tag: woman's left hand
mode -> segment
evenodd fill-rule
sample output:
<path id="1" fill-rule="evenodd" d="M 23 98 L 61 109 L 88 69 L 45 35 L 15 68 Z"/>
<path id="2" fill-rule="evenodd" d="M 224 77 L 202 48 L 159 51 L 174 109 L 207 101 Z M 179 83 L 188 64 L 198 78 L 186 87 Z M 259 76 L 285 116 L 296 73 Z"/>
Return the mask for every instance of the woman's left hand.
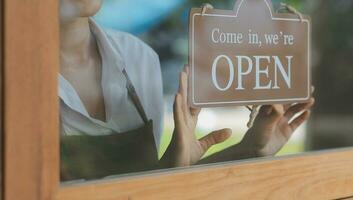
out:
<path id="1" fill-rule="evenodd" d="M 240 144 L 241 144 L 242 148 L 248 150 L 248 153 L 254 157 L 261 156 L 266 156 L 275 155 L 288 141 L 295 130 L 309 118 L 310 114 L 310 109 L 314 104 L 314 98 L 310 98 L 309 102 L 304 103 L 300 103 L 292 105 L 282 105 L 278 104 L 272 105 L 266 105 L 261 107 L 258 116 L 257 116 L 253 125 L 247 132 Z M 299 112 L 303 112 L 298 116 L 294 118 Z"/>
<path id="2" fill-rule="evenodd" d="M 188 66 L 185 66 L 183 70 L 180 75 L 180 83 L 179 90 L 175 98 L 173 110 L 175 127 L 172 138 L 171 142 L 161 160 L 164 167 L 172 167 L 189 166 L 197 163 L 211 146 L 223 142 L 231 136 L 231 129 L 225 129 L 214 131 L 200 139 L 196 139 L 195 131 L 197 123 L 198 116 L 200 112 L 200 108 L 192 108 L 188 106 L 187 99 L 187 88 Z"/>

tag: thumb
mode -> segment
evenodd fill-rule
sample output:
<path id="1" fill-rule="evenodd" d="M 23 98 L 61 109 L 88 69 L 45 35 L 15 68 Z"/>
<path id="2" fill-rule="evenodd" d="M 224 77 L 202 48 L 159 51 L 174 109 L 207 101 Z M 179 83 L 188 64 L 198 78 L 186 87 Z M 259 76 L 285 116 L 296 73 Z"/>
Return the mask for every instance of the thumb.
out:
<path id="1" fill-rule="evenodd" d="M 254 124 L 258 124 L 260 122 L 266 122 L 264 123 L 271 126 L 274 124 L 275 124 L 280 120 L 284 113 L 284 106 L 279 104 L 274 104 L 272 105 L 264 105 L 260 107 L 259 113 L 256 118 Z"/>
<path id="2" fill-rule="evenodd" d="M 277 104 L 275 104 L 270 107 L 272 108 L 270 113 L 268 119 L 270 122 L 277 123 L 278 120 L 282 117 L 284 113 L 284 109 L 283 105 Z"/>
<path id="3" fill-rule="evenodd" d="M 200 139 L 199 140 L 200 144 L 202 148 L 205 152 L 212 146 L 216 144 L 221 143 L 228 139 L 232 134 L 232 130 L 228 128 L 224 129 L 222 129 L 220 130 L 214 131 L 205 136 Z"/>

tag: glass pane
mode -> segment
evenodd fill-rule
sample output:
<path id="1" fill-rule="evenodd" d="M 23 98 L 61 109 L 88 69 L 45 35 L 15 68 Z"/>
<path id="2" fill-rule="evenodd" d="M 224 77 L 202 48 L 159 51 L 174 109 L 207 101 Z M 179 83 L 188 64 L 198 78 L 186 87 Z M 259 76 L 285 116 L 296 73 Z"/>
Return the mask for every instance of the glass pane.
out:
<path id="1" fill-rule="evenodd" d="M 351 134 L 353 130 L 353 94 L 353 70 L 351 66 L 353 62 L 353 1 L 339 0 L 322 1 L 318 0 L 289 0 L 285 2 L 300 12 L 309 15 L 312 19 L 312 37 L 311 60 L 315 103 L 284 105 L 272 105 L 262 106 L 252 128 L 247 127 L 250 114 L 249 108 L 242 106 L 210 108 L 202 108 L 199 114 L 197 109 L 190 109 L 185 102 L 188 68 L 184 69 L 184 64 L 188 63 L 188 16 L 190 8 L 199 7 L 204 3 L 209 3 L 218 9 L 233 9 L 234 0 L 211 1 L 195 0 L 148 1 L 144 0 L 96 0 L 92 1 L 68 0 L 61 0 L 61 52 L 60 56 L 61 64 L 59 79 L 61 149 L 61 178 L 63 182 L 83 180 L 91 180 L 168 168 L 187 167 L 193 165 L 269 156 L 277 156 L 353 145 L 353 138 Z M 273 0 L 274 11 L 280 7 L 280 1 Z"/>

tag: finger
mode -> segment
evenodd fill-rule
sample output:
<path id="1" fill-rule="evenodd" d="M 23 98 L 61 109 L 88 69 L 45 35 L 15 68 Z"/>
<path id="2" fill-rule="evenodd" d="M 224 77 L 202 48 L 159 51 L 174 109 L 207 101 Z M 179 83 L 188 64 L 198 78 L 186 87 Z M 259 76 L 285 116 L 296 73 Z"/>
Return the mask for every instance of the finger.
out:
<path id="1" fill-rule="evenodd" d="M 309 111 L 310 110 L 306 111 L 293 120 L 289 125 L 291 127 L 292 131 L 292 133 L 304 122 L 310 117 L 311 112 Z"/>
<path id="2" fill-rule="evenodd" d="M 177 126 L 177 125 L 183 122 L 183 117 L 181 105 L 181 97 L 179 93 L 177 93 L 175 97 L 175 100 L 173 106 L 173 114 L 175 125 L 176 128 Z"/>
<path id="3" fill-rule="evenodd" d="M 183 92 L 184 96 L 183 95 L 184 102 L 185 106 L 184 104 L 185 109 L 189 107 L 189 112 L 192 116 L 197 118 L 201 110 L 200 108 L 193 108 L 188 106 L 187 101 L 187 86 L 189 74 L 189 67 L 186 63 L 184 66 L 183 72 L 185 72 L 185 75 L 184 73 L 181 79 L 182 81 Z"/>
<path id="4" fill-rule="evenodd" d="M 215 131 L 214 131 L 200 139 L 199 140 L 200 143 L 202 148 L 204 151 L 205 152 L 212 146 L 216 144 L 221 143 L 230 138 L 231 134 L 232 134 L 232 130 L 230 129 L 223 129 Z"/>
<path id="5" fill-rule="evenodd" d="M 201 110 L 200 108 L 196 108 L 190 107 L 189 110 L 190 110 L 190 114 L 194 117 L 197 117 L 199 114 Z M 186 77 L 187 75 L 186 80 L 187 80 L 186 82 L 186 86 L 185 90 L 187 91 L 187 83 L 190 71 L 189 65 L 187 64 L 185 64 L 184 66 L 184 70 L 186 73 Z M 186 100 L 187 99 L 187 95 L 184 96 L 186 96 Z M 185 101 L 187 102 L 187 100 Z"/>
<path id="6" fill-rule="evenodd" d="M 280 120 L 284 113 L 284 106 L 280 104 L 275 104 L 271 105 L 265 105 L 261 107 L 257 118 L 255 120 L 254 124 L 256 124 L 260 122 L 261 121 L 266 121 L 266 124 L 270 125 L 278 122 L 278 120 Z"/>
<path id="7" fill-rule="evenodd" d="M 185 113 L 190 111 L 188 111 L 187 100 L 187 75 L 185 69 L 185 67 L 182 72 L 180 74 L 180 81 L 179 92 L 181 95 L 182 103 L 182 107 L 185 112 Z"/>
<path id="8" fill-rule="evenodd" d="M 272 107 L 271 114 L 270 112 L 269 120 L 275 122 L 281 118 L 283 116 L 284 112 L 284 106 L 280 104 L 274 104 L 270 107 Z"/>
<path id="9" fill-rule="evenodd" d="M 314 98 L 310 98 L 309 102 L 303 103 L 299 103 L 292 106 L 287 110 L 284 116 L 286 117 L 288 121 L 295 115 L 300 112 L 304 110 L 306 110 L 312 107 L 315 101 Z"/>
<path id="10" fill-rule="evenodd" d="M 183 70 L 182 70 L 180 74 L 180 78 L 178 79 L 180 79 L 179 88 L 179 92 L 182 96 L 182 97 L 186 99 L 187 95 L 187 76 L 185 66 Z"/>
<path id="11" fill-rule="evenodd" d="M 188 65 L 184 65 L 183 69 L 182 70 L 179 75 L 179 87 L 178 91 L 180 94 L 184 94 L 186 87 L 185 88 L 185 83 L 187 83 L 187 80 L 185 80 L 185 77 L 187 69 L 186 70 L 187 66 Z"/>
<path id="12" fill-rule="evenodd" d="M 294 105 L 292 104 L 285 104 L 284 107 L 285 112 L 286 111 L 292 106 Z M 311 90 L 311 94 L 313 94 L 315 90 L 315 86 L 312 85 L 311 88 L 310 92 Z"/>
<path id="13" fill-rule="evenodd" d="M 173 137 L 174 139 L 175 137 L 176 141 L 180 141 L 186 136 L 183 134 L 187 134 L 182 130 L 182 128 L 185 124 L 185 120 L 181 104 L 182 104 L 182 99 L 180 94 L 178 92 L 175 97 L 175 101 L 173 107 L 174 126 Z"/>

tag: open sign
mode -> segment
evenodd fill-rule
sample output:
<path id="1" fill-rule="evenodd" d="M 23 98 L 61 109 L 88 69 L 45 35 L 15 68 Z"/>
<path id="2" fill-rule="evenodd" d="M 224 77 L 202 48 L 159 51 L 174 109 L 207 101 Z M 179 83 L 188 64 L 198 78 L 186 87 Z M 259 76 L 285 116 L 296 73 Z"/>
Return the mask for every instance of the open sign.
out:
<path id="1" fill-rule="evenodd" d="M 254 56 L 254 60 L 247 56 L 239 56 L 235 56 L 237 59 L 237 85 L 234 90 L 245 90 L 243 85 L 243 81 L 248 75 L 251 76 L 251 73 L 255 73 L 255 82 L 249 85 L 253 85 L 253 90 L 272 89 L 280 89 L 278 82 L 278 74 L 279 72 L 286 84 L 288 89 L 292 88 L 291 87 L 291 63 L 293 56 L 286 56 L 287 64 L 287 69 L 284 67 L 278 56 Z M 225 91 L 230 88 L 231 85 L 233 85 L 234 75 L 234 66 L 231 60 L 228 56 L 224 55 L 218 55 L 215 59 L 212 65 L 212 80 L 213 84 L 217 89 L 221 91 Z M 223 58 L 227 61 L 227 65 L 229 68 L 229 77 L 228 82 L 226 87 L 222 87 L 218 82 L 217 69 L 219 60 Z M 270 67 L 274 72 L 274 79 L 270 81 L 268 74 L 270 74 L 269 69 Z M 261 66 L 260 64 L 262 60 L 267 61 L 265 65 Z M 267 77 L 267 80 L 261 80 L 261 76 Z M 268 67 L 271 60 L 274 66 Z M 267 83 L 261 83 L 265 81 Z"/>
<path id="2" fill-rule="evenodd" d="M 300 102 L 309 100 L 311 83 L 310 60 L 310 22 L 309 17 L 285 13 L 273 13 L 272 4 L 269 0 L 238 0 L 233 10 L 223 10 L 211 9 L 201 15 L 201 9 L 193 8 L 190 13 L 189 34 L 189 64 L 191 68 L 188 87 L 189 91 L 188 100 L 190 105 L 194 107 L 203 107 L 233 105 L 264 104 Z"/>

